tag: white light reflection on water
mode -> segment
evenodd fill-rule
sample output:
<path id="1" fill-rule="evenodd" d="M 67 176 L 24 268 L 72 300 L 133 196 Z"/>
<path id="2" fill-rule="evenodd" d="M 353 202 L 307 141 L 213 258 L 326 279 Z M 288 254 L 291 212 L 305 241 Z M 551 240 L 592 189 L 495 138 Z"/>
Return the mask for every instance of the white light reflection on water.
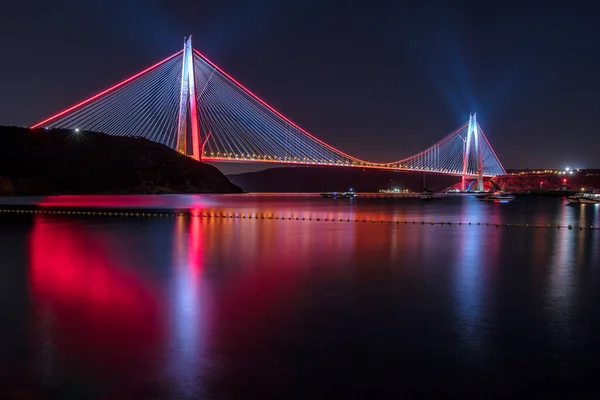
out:
<path id="1" fill-rule="evenodd" d="M 490 249 L 487 245 L 492 241 L 497 240 L 498 231 L 483 231 L 474 227 L 466 227 L 457 231 L 456 244 L 460 249 L 457 253 L 454 269 L 455 273 L 455 297 L 457 302 L 457 318 L 458 330 L 464 346 L 472 357 L 480 357 L 484 355 L 483 330 L 482 321 L 484 310 L 484 288 L 486 277 L 492 267 L 491 263 L 494 255 L 486 254 Z M 477 221 L 484 219 L 480 208 L 473 208 L 468 211 L 470 218 Z M 476 362 L 483 362 L 480 358 Z"/>
<path id="2" fill-rule="evenodd" d="M 571 317 L 571 310 L 574 300 L 574 290 L 577 284 L 574 280 L 575 266 L 576 246 L 577 235 L 573 235 L 573 231 L 566 229 L 556 229 L 554 237 L 554 244 L 552 248 L 548 276 L 547 309 L 549 320 L 551 327 L 550 332 L 554 340 L 557 344 L 557 348 L 563 349 L 574 343 L 576 332 L 572 332 L 574 324 Z M 565 206 L 560 209 L 562 219 L 570 211 Z"/>
<path id="3" fill-rule="evenodd" d="M 203 222 L 200 218 L 187 219 L 183 217 L 178 217 L 175 222 L 173 261 L 173 275 L 170 291 L 172 300 L 171 305 L 171 314 L 172 322 L 168 325 L 171 329 L 168 353 L 169 362 L 167 363 L 171 380 L 175 386 L 175 391 L 180 395 L 196 395 L 202 391 L 202 379 L 204 366 L 202 364 L 206 343 L 206 333 L 208 321 L 207 312 L 207 289 L 203 279 L 204 266 L 203 241 Z"/>

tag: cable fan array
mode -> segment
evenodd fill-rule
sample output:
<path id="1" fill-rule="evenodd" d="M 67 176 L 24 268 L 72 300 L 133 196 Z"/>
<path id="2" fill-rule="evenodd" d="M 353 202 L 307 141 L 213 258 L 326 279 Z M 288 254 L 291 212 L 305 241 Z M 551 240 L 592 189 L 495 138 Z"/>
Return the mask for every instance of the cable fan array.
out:
<path id="1" fill-rule="evenodd" d="M 180 92 L 181 88 L 182 52 L 179 52 L 170 57 L 118 84 L 32 127 L 61 128 L 76 129 L 99 132 L 119 136 L 142 137 L 175 148 Z"/>
<path id="2" fill-rule="evenodd" d="M 481 139 L 480 142 L 483 176 L 494 176 L 507 174 L 505 170 L 494 151 L 486 136 L 483 131 L 479 125 L 476 126 L 479 130 L 479 134 Z"/>
<path id="3" fill-rule="evenodd" d="M 464 156 L 467 151 L 468 129 L 470 123 L 467 122 L 437 143 L 424 151 L 418 154 L 393 164 L 398 168 L 405 170 L 427 171 L 460 175 L 464 173 Z M 505 174 L 505 171 L 490 145 L 481 127 L 477 124 L 478 135 L 480 139 L 478 144 L 479 148 L 477 152 L 475 144 L 476 140 L 474 136 L 470 139 L 470 149 L 467 164 L 466 175 L 477 175 L 479 171 L 479 157 L 481 157 L 482 176 L 493 176 Z"/>
<path id="4" fill-rule="evenodd" d="M 300 128 L 236 81 L 196 51 L 194 57 L 194 69 L 199 121 L 201 130 L 205 134 L 211 132 L 204 144 L 203 157 L 210 159 L 216 159 L 303 163 L 326 165 L 356 165 L 365 163 L 330 146 L 312 136 Z"/>

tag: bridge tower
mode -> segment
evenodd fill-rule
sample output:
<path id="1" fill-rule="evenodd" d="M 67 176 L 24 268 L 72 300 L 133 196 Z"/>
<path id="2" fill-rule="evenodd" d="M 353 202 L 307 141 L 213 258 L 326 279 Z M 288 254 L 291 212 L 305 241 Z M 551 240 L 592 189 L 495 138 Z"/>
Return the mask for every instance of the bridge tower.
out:
<path id="1" fill-rule="evenodd" d="M 463 163 L 462 186 L 461 190 L 466 191 L 466 181 L 467 177 L 473 175 L 469 173 L 469 164 L 472 150 L 471 141 L 473 143 L 477 173 L 478 191 L 484 191 L 483 180 L 483 172 L 482 151 L 480 143 L 479 132 L 476 115 L 477 113 L 470 115 L 467 133 L 467 137 L 463 147 Z"/>
<path id="2" fill-rule="evenodd" d="M 176 147 L 178 152 L 187 155 L 189 150 L 187 146 L 187 133 L 188 121 L 191 126 L 191 157 L 199 162 L 202 156 L 200 149 L 200 137 L 198 115 L 197 101 L 195 85 L 194 66 L 194 59 L 192 43 L 192 37 L 190 36 L 184 40 L 183 59 L 181 82 L 181 86 L 179 106 L 178 126 L 177 143 Z"/>

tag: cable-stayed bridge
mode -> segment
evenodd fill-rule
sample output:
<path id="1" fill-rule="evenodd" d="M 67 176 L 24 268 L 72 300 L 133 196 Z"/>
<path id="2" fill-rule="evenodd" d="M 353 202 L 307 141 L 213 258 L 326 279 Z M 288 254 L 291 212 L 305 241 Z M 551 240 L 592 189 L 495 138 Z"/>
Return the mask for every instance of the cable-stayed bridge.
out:
<path id="1" fill-rule="evenodd" d="M 190 38 L 186 39 L 182 50 L 125 80 L 32 126 L 31 128 L 65 128 L 101 132 L 111 135 L 142 137 L 164 144 L 195 159 L 210 162 L 231 161 L 370 168 L 404 171 L 418 171 L 463 176 L 463 187 L 467 178 L 478 178 L 480 191 L 483 178 L 505 174 L 504 169 L 473 113 L 466 123 L 427 149 L 408 158 L 386 163 L 366 161 L 347 154 L 312 135 L 268 104 L 195 49 Z"/>

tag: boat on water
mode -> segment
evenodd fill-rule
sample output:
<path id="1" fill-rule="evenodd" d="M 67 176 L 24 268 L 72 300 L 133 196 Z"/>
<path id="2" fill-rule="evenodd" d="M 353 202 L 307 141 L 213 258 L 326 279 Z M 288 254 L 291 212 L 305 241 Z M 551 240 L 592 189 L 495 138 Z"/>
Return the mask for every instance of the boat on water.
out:
<path id="1" fill-rule="evenodd" d="M 427 189 L 426 184 L 426 175 L 423 171 L 422 182 L 423 191 L 419 197 L 420 200 L 432 200 L 434 196 L 433 197 L 434 193 L 432 190 Z"/>
<path id="2" fill-rule="evenodd" d="M 432 200 L 434 196 L 434 194 L 432 191 L 428 190 L 424 190 L 419 197 L 420 200 Z"/>
<path id="3" fill-rule="evenodd" d="M 488 193 L 481 195 L 477 196 L 477 199 L 481 201 L 496 202 L 507 202 L 511 201 L 515 199 L 515 195 L 511 193 L 501 192 L 494 192 L 492 193 Z"/>
<path id="4" fill-rule="evenodd" d="M 335 199 L 340 198 L 352 198 L 356 197 L 355 191 L 351 190 L 347 192 L 324 192 L 319 195 L 323 198 L 331 198 Z"/>
<path id="5" fill-rule="evenodd" d="M 600 204 L 600 194 L 594 193 L 579 193 L 568 197 L 567 200 L 568 204 Z"/>
<path id="6" fill-rule="evenodd" d="M 335 198 L 337 196 L 337 192 L 324 192 L 319 195 L 323 198 Z"/>

